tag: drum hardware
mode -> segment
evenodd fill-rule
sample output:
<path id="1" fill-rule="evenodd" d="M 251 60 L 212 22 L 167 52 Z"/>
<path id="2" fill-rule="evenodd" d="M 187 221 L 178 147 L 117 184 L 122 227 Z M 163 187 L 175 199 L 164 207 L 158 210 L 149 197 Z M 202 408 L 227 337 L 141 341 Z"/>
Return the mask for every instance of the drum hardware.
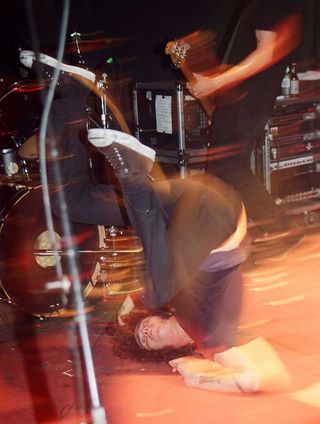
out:
<path id="1" fill-rule="evenodd" d="M 141 275 L 133 273 L 134 267 L 140 268 L 144 268 L 144 262 L 142 261 L 135 263 L 128 261 L 125 265 L 119 266 L 105 262 L 100 260 L 99 262 L 100 270 L 97 276 L 96 284 L 98 289 L 99 296 L 105 301 L 107 301 L 109 297 L 122 296 L 132 293 L 138 293 L 143 291 L 143 287 L 141 284 Z"/>
<path id="2" fill-rule="evenodd" d="M 21 161 L 23 173 L 23 176 L 27 179 L 25 180 L 30 181 L 32 180 L 32 176 L 29 173 L 27 161 L 24 159 L 21 160 Z M 39 178 L 38 174 L 37 177 L 38 178 Z"/>
<path id="3" fill-rule="evenodd" d="M 143 290 L 142 282 L 145 277 L 145 263 L 143 255 L 143 248 L 139 238 L 130 230 L 126 230 L 112 226 L 108 227 L 100 228 L 100 253 L 104 254 L 99 256 L 90 284 L 86 287 L 85 294 L 88 296 L 99 297 L 107 302 L 110 297 L 121 296 L 131 293 L 137 293 Z"/>
<path id="4" fill-rule="evenodd" d="M 134 294 L 143 292 L 143 288 L 141 285 L 139 280 L 132 280 L 126 284 L 122 282 L 113 281 L 109 278 L 107 273 L 103 270 L 100 275 L 102 280 L 98 280 L 103 283 L 103 287 L 100 294 L 102 299 L 107 303 L 108 298 L 112 297 L 116 297 L 123 296 L 130 294 Z"/>
<path id="5" fill-rule="evenodd" d="M 21 167 L 20 166 L 19 161 L 16 150 L 12 148 L 5 148 L 0 151 L 1 160 L 0 168 L 1 170 L 1 174 L 4 175 L 11 176 L 17 174 L 21 171 Z"/>
<path id="6" fill-rule="evenodd" d="M 72 40 L 75 44 L 76 50 L 78 57 L 78 63 L 84 65 L 85 65 L 85 62 L 83 57 L 81 53 L 79 43 L 81 39 L 81 34 L 77 32 L 74 32 L 70 34 L 70 36 Z"/>
<path id="7" fill-rule="evenodd" d="M 107 94 L 108 87 L 107 74 L 103 72 L 102 78 L 96 82 L 95 89 L 91 96 L 89 96 L 87 108 L 88 121 L 87 126 L 87 130 L 92 127 L 105 128 L 110 128 L 114 122 L 112 114 L 108 109 L 108 105 L 111 103 L 111 99 L 108 99 Z"/>
<path id="8" fill-rule="evenodd" d="M 108 87 L 107 82 L 107 74 L 103 72 L 102 76 L 102 80 L 97 81 L 97 89 L 99 94 L 100 92 L 101 116 L 102 128 L 107 128 L 107 100 L 106 91 Z"/>
<path id="9" fill-rule="evenodd" d="M 132 253 L 138 253 L 143 251 L 143 247 L 136 249 L 117 249 L 116 253 L 114 250 L 110 249 L 104 249 L 80 250 L 76 250 L 77 255 L 78 254 L 92 254 L 109 253 L 115 255 L 119 253 L 125 253 L 123 254 Z M 55 253 L 59 255 L 60 256 L 64 256 L 69 254 L 67 251 L 58 249 L 57 250 L 41 249 L 34 249 L 33 252 L 35 256 L 51 256 L 55 254 Z M 104 256 L 102 260 L 102 261 L 106 262 L 108 261 Z"/>

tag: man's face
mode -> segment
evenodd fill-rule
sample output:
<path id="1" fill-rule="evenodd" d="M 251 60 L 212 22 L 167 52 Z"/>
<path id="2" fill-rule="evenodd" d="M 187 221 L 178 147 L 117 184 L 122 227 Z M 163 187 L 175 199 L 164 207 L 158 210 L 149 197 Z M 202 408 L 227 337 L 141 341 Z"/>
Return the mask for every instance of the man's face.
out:
<path id="1" fill-rule="evenodd" d="M 135 331 L 135 338 L 139 346 L 147 350 L 159 350 L 166 347 L 178 348 L 187 344 L 186 339 L 177 332 L 175 316 L 168 318 L 162 318 L 158 316 L 150 316 L 140 321 L 137 325 Z"/>

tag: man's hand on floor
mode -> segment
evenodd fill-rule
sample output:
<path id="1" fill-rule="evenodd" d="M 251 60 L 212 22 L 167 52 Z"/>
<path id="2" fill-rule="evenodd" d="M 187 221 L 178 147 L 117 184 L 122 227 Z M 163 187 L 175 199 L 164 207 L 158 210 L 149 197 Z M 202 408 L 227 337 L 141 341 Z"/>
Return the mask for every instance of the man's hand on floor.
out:
<path id="1" fill-rule="evenodd" d="M 215 391 L 232 392 L 253 392 L 257 390 L 257 378 L 255 374 L 251 372 L 239 372 L 235 369 L 224 367 L 213 361 L 208 359 L 202 359 L 191 357 L 182 357 L 169 362 L 173 372 L 178 372 L 183 378 L 187 386 L 207 389 Z"/>

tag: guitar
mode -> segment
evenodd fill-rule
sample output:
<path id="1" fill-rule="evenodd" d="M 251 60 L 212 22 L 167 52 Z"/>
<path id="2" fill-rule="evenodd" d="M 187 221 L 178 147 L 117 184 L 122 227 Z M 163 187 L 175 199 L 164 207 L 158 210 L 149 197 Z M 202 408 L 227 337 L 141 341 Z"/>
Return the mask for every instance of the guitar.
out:
<path id="1" fill-rule="evenodd" d="M 165 53 L 170 56 L 173 65 L 176 69 L 180 69 L 188 82 L 192 83 L 195 79 L 192 71 L 202 73 L 198 71 L 199 66 L 204 65 L 208 68 L 217 67 L 217 60 L 213 53 L 212 42 L 213 38 L 211 33 L 207 31 L 202 32 L 198 31 L 180 39 L 167 42 L 165 49 Z M 208 118 L 211 119 L 215 108 L 215 105 L 212 98 L 208 96 L 198 99 Z M 205 61 L 202 64 L 201 61 Z"/>

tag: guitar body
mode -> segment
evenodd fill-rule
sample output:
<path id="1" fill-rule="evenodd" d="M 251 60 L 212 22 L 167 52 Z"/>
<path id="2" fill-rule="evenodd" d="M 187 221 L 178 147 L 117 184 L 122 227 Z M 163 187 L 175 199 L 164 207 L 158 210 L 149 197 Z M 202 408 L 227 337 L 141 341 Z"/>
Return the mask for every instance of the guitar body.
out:
<path id="1" fill-rule="evenodd" d="M 193 73 L 208 75 L 220 74 L 226 71 L 230 66 L 225 64 L 220 64 L 214 53 L 213 33 L 209 31 L 197 31 L 186 36 L 180 39 L 168 42 L 165 49 L 165 53 L 169 55 L 174 67 L 181 70 L 186 80 L 191 84 L 194 80 Z M 217 105 L 225 105 L 237 102 L 244 98 L 247 94 L 243 89 L 235 87 L 230 89 L 225 90 L 221 93 L 211 96 L 203 97 L 198 100 L 209 120 L 211 121 L 215 109 Z"/>

